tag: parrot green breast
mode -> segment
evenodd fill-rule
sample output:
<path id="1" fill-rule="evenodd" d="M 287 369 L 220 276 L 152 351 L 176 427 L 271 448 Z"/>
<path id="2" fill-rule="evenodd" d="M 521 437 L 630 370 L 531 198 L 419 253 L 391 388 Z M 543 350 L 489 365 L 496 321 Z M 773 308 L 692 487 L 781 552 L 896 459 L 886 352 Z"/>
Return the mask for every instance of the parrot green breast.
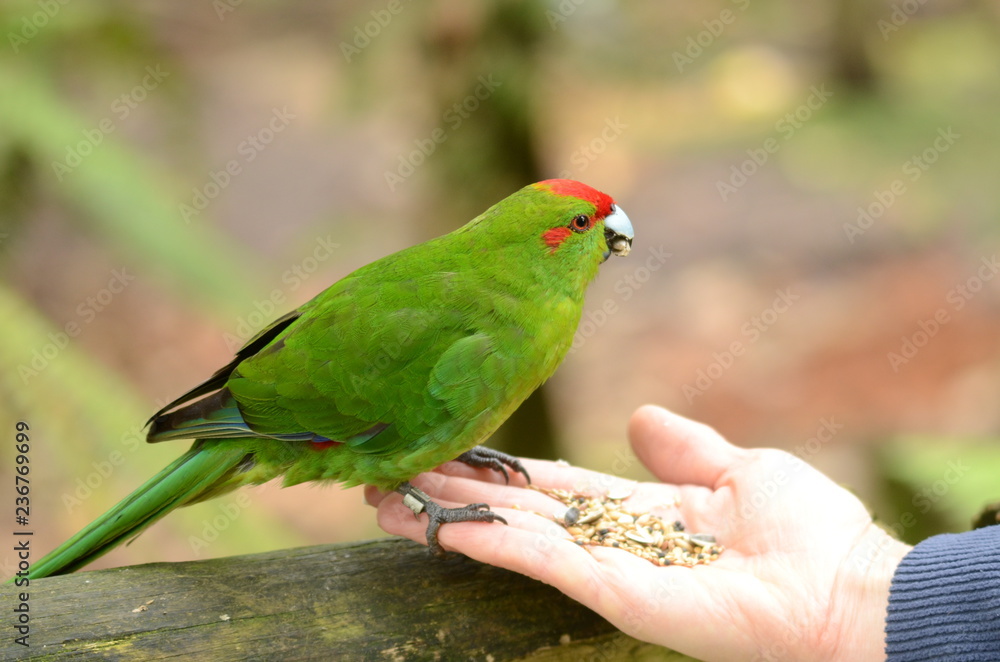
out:
<path id="1" fill-rule="evenodd" d="M 285 463 L 285 484 L 326 479 L 391 488 L 458 455 L 486 439 L 554 371 L 568 350 L 581 315 L 584 288 L 596 271 L 599 258 L 565 282 L 540 248 L 532 255 L 521 246 L 484 246 L 474 233 L 453 233 L 370 264 L 332 286 L 303 309 L 301 316 L 261 351 L 241 363 L 226 383 L 249 427 L 258 434 L 286 435 L 301 432 L 338 443 L 297 442 L 294 464 L 277 441 L 270 459 L 267 444 L 257 444 L 257 462 Z"/>

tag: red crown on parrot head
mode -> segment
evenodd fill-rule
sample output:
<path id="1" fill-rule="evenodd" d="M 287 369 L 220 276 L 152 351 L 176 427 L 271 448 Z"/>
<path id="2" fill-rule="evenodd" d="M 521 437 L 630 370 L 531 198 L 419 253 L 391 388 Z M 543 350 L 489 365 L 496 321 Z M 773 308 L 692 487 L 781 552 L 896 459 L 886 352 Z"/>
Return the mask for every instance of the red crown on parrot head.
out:
<path id="1" fill-rule="evenodd" d="M 534 186 L 562 196 L 570 196 L 590 202 L 595 205 L 597 218 L 605 218 L 611 211 L 611 207 L 614 203 L 613 199 L 606 194 L 578 181 L 565 179 L 550 179 L 538 182 Z"/>

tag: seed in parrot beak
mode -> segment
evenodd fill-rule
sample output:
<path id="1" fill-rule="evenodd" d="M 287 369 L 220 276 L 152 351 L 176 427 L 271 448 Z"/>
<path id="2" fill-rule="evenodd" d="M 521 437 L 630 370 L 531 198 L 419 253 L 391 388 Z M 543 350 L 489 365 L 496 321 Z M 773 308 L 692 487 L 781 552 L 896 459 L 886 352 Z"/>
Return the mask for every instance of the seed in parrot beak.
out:
<path id="1" fill-rule="evenodd" d="M 619 256 L 625 256 L 629 254 L 634 233 L 630 220 L 622 209 L 616 205 L 612 205 L 611 212 L 605 219 L 605 236 L 609 252 Z"/>
<path id="2" fill-rule="evenodd" d="M 629 239 L 620 236 L 616 236 L 609 242 L 609 246 L 614 254 L 620 256 L 627 256 L 631 249 L 631 244 Z"/>

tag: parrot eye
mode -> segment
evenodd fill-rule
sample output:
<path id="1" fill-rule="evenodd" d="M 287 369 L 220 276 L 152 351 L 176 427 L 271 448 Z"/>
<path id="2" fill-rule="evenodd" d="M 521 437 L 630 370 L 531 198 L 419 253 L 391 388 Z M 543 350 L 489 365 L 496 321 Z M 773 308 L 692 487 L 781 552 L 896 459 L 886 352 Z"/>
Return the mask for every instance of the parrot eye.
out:
<path id="1" fill-rule="evenodd" d="M 592 227 L 592 222 L 591 218 L 585 215 L 577 215 L 570 224 L 571 229 L 576 232 L 584 232 Z"/>

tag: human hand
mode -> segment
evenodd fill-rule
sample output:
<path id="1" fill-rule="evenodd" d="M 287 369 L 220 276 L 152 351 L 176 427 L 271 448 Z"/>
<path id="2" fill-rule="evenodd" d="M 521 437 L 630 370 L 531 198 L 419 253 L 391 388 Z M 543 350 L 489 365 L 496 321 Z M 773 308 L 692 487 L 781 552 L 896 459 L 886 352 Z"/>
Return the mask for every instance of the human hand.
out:
<path id="1" fill-rule="evenodd" d="M 651 405 L 636 411 L 628 427 L 634 453 L 662 483 L 639 483 L 621 507 L 637 513 L 650 512 L 668 521 L 680 518 L 690 532 L 712 533 L 726 549 L 712 565 L 660 567 L 618 548 L 577 546 L 564 528 L 542 514 L 565 509 L 561 503 L 537 491 L 500 483 L 495 473 L 451 462 L 411 482 L 445 506 L 484 502 L 508 521 L 509 527 L 457 522 L 441 527 L 439 539 L 444 548 L 539 579 L 589 607 L 632 636 L 705 660 L 883 660 L 886 605 L 893 571 L 910 548 L 876 527 L 861 501 L 792 454 L 772 449 L 742 449 L 730 444 L 710 428 Z M 626 480 L 558 463 L 524 459 L 535 485 L 597 496 Z M 425 543 L 425 523 L 402 504 L 400 495 L 367 488 L 366 499 L 378 508 L 378 523 L 387 531 Z"/>

